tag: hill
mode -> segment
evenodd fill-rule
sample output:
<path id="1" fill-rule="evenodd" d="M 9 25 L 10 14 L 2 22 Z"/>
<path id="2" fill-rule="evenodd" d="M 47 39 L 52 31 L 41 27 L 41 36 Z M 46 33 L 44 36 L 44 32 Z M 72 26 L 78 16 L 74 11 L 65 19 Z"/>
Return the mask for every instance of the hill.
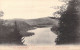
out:
<path id="1" fill-rule="evenodd" d="M 38 18 L 38 19 L 12 19 L 12 20 L 6 20 L 3 22 L 3 25 L 5 25 L 6 27 L 9 27 L 10 26 L 10 27 L 13 27 L 15 25 L 15 20 L 18 26 L 18 28 L 20 30 L 20 32 L 23 36 L 27 36 L 31 34 L 32 36 L 34 33 L 27 32 L 28 30 L 36 29 L 36 28 L 41 28 L 41 27 L 58 27 L 58 22 L 59 20 L 58 19 L 55 19 L 50 17 L 50 18 L 49 17 L 45 17 L 45 18 Z M 30 33 L 30 34 L 29 34 Z"/>

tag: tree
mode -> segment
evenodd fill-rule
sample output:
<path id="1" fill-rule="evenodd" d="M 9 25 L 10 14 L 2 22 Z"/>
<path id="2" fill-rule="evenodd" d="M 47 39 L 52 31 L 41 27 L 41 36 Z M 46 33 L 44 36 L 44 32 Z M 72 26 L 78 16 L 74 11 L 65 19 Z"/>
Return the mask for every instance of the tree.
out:
<path id="1" fill-rule="evenodd" d="M 19 45 L 23 45 L 22 38 L 24 36 L 21 35 L 16 22 L 15 20 L 15 25 L 13 29 L 15 30 L 11 33 L 10 32 L 7 42 L 8 40 L 9 44 L 14 44 Z"/>
<path id="2" fill-rule="evenodd" d="M 2 25 L 0 28 L 0 44 L 8 44 L 13 45 L 11 44 L 15 45 L 13 44 L 18 45 L 23 45 L 22 39 L 23 41 L 22 37 L 24 36 L 21 35 L 16 22 L 15 21 L 15 26 L 10 27 L 12 26 L 8 26 Z M 13 29 L 13 31 L 10 30 Z"/>
<path id="3" fill-rule="evenodd" d="M 59 33 L 58 38 L 56 40 L 56 44 L 74 44 L 78 42 L 77 40 L 78 36 L 77 33 L 78 35 L 77 28 L 79 24 L 79 16 L 77 15 L 78 13 L 77 7 L 79 4 L 78 0 L 72 0 L 70 1 L 69 1 L 68 5 L 67 10 L 62 13 L 61 14 L 60 21 L 59 25 L 60 25 L 58 29 Z"/>
<path id="4" fill-rule="evenodd" d="M 0 11 L 0 16 L 1 18 L 4 14 L 4 12 L 2 11 Z"/>

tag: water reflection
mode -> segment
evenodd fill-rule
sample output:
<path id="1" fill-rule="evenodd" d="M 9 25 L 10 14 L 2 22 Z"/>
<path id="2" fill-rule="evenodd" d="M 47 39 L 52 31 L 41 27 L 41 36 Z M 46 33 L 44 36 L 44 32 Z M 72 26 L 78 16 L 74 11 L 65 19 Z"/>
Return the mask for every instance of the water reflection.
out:
<path id="1" fill-rule="evenodd" d="M 43 28 L 39 28 L 32 30 L 27 31 L 30 32 L 34 32 L 36 34 L 30 37 L 25 37 L 25 39 L 23 40 L 25 40 L 24 44 L 31 45 L 55 45 L 55 40 L 57 37 L 57 35 L 50 30 L 52 28 L 50 27 L 47 27 Z"/>

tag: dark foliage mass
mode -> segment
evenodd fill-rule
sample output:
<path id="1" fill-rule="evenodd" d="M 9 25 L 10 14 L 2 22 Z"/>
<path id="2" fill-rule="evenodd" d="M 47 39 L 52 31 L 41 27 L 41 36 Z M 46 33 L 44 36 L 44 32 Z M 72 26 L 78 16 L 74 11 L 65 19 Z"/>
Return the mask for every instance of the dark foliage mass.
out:
<path id="1" fill-rule="evenodd" d="M 59 24 L 60 25 L 58 29 L 59 33 L 57 39 L 56 40 L 56 44 L 74 44 L 78 42 L 77 39 L 78 38 L 77 33 L 77 28 L 79 24 L 78 22 L 79 20 L 79 16 L 76 14 L 78 13 L 77 9 L 76 9 L 79 3 L 78 4 L 78 0 L 73 0 L 69 1 L 68 5 L 69 4 L 66 11 L 64 11 L 61 15 L 60 21 Z"/>
<path id="2" fill-rule="evenodd" d="M 10 33 L 7 41 L 10 43 L 19 45 L 23 45 L 22 38 L 23 37 L 20 33 L 20 31 L 17 27 L 17 23 L 15 21 L 15 27 L 13 28 L 14 30 L 15 31 L 11 32 L 11 35 Z M 9 39 L 9 37 L 10 37 L 10 38 Z"/>
<path id="3" fill-rule="evenodd" d="M 21 40 L 22 36 L 20 33 L 19 29 L 17 29 L 17 25 L 15 21 L 15 26 L 13 27 L 7 26 L 9 27 L 7 27 L 1 24 L 3 23 L 0 23 L 0 44 L 12 44 L 19 45 L 23 45 L 22 38 Z M 12 32 L 11 29 L 11 28 L 12 28 Z"/>
<path id="4" fill-rule="evenodd" d="M 4 12 L 2 11 L 0 11 L 0 16 L 1 18 L 4 14 Z"/>
<path id="5" fill-rule="evenodd" d="M 17 20 L 13 21 L 13 22 L 1 19 L 0 20 L 0 46 L 1 44 L 4 45 L 4 44 L 11 45 L 25 45 L 24 42 L 25 42 L 24 37 L 28 37 L 33 35 L 35 34 L 31 32 L 27 32 L 28 30 L 35 29 L 33 27 L 25 22 L 21 21 L 15 21 Z"/>

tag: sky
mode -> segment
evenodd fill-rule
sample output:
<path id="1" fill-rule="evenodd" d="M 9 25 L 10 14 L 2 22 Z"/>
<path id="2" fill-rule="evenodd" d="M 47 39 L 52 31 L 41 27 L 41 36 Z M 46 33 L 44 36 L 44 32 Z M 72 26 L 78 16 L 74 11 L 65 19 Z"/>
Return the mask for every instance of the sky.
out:
<path id="1" fill-rule="evenodd" d="M 12 19 L 16 18 L 29 19 L 41 18 L 44 17 L 53 16 L 53 13 L 59 10 L 60 9 L 54 9 L 57 8 L 57 6 L 62 6 L 60 5 L 65 4 L 57 0 L 0 0 L 0 11 L 3 11 L 4 12 L 4 16 L 0 18 L 7 19 Z M 56 8 L 54 8 L 54 7 L 55 7 Z"/>

